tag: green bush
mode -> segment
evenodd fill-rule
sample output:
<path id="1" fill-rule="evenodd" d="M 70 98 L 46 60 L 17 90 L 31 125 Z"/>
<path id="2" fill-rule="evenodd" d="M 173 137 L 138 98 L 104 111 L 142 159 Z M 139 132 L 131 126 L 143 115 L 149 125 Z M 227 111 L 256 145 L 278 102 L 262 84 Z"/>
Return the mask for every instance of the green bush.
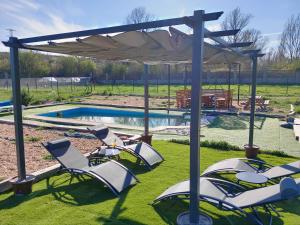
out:
<path id="1" fill-rule="evenodd" d="M 210 141 L 206 140 L 199 143 L 201 147 L 206 147 L 215 149 L 217 150 L 228 151 L 232 150 L 237 151 L 243 151 L 244 149 L 234 145 L 232 145 L 225 141 Z M 282 151 L 270 150 L 260 150 L 259 153 L 263 154 L 272 155 L 280 157 L 290 158 L 294 158 L 294 157 L 289 155 L 286 153 Z M 177 144 L 190 145 L 190 141 L 187 139 L 171 139 L 170 142 L 177 143 Z"/>
<path id="2" fill-rule="evenodd" d="M 58 95 L 57 95 L 55 99 L 55 101 L 60 102 L 65 100 L 67 99 L 62 96 Z"/>
<path id="3" fill-rule="evenodd" d="M 201 147 L 206 147 L 213 148 L 219 150 L 229 151 L 230 150 L 243 150 L 239 147 L 234 145 L 232 145 L 225 141 L 210 141 L 207 140 L 200 142 L 200 144 Z M 171 142 L 177 143 L 179 144 L 190 145 L 190 141 L 186 139 L 185 140 L 179 139 L 172 139 Z"/>
<path id="4" fill-rule="evenodd" d="M 40 99 L 33 98 L 30 103 L 32 105 L 39 105 L 44 103 L 44 101 Z"/>
<path id="5" fill-rule="evenodd" d="M 29 137 L 25 137 L 25 141 L 30 142 L 38 142 L 42 139 L 40 137 L 30 136 Z"/>
<path id="6" fill-rule="evenodd" d="M 265 154 L 272 155 L 280 157 L 290 158 L 294 158 L 294 157 L 289 155 L 286 153 L 282 151 L 274 150 L 275 151 L 271 150 L 261 150 L 259 153 Z"/>
<path id="7" fill-rule="evenodd" d="M 44 155 L 43 158 L 45 160 L 50 161 L 54 160 L 54 157 L 52 155 L 48 154 L 46 155 Z"/>
<path id="8" fill-rule="evenodd" d="M 33 100 L 33 96 L 28 92 L 24 90 L 22 90 L 21 93 L 21 104 L 26 106 L 30 105 L 32 100 Z"/>
<path id="9" fill-rule="evenodd" d="M 45 130 L 47 128 L 40 126 L 38 127 L 36 127 L 35 130 L 40 131 L 41 130 Z"/>

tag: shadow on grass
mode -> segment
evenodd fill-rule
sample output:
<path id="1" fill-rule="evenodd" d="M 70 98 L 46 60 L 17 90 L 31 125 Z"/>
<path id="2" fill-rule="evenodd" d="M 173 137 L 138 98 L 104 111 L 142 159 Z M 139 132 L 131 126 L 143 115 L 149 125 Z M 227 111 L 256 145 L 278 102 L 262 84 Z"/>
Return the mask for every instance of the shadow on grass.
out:
<path id="1" fill-rule="evenodd" d="M 189 205 L 188 201 L 176 198 L 174 199 L 166 200 L 158 203 L 153 206 L 155 210 L 166 224 L 174 225 L 178 224 L 176 222 L 177 216 L 181 213 L 189 210 Z M 229 215 L 230 211 L 225 212 L 228 215 L 222 215 L 224 212 L 216 208 L 211 207 L 208 210 L 206 206 L 208 203 L 202 203 L 199 210 L 204 213 L 213 218 L 213 224 L 218 225 L 228 225 L 228 224 L 232 225 L 247 224 L 252 225 L 257 223 L 252 222 L 249 218 L 238 215 L 233 212 Z M 284 225 L 283 221 L 278 217 L 273 217 L 273 223 L 271 224 L 278 225 Z M 266 225 L 269 219 L 266 213 L 259 212 L 259 215 L 263 220 Z"/>
<path id="2" fill-rule="evenodd" d="M 112 199 L 116 197 L 108 188 L 104 186 L 102 182 L 84 175 L 75 177 L 79 180 L 75 183 L 71 183 L 72 179 L 63 179 L 63 177 L 59 177 L 58 179 L 50 178 L 47 179 L 47 190 L 53 195 L 55 199 L 64 203 L 77 206 L 88 205 L 106 201 Z M 49 181 L 52 179 L 52 182 Z M 62 182 L 59 181 L 62 180 Z"/>
<path id="3" fill-rule="evenodd" d="M 160 163 L 156 164 L 151 167 L 151 170 L 143 163 L 141 163 L 139 159 L 136 159 L 136 162 L 134 162 L 130 160 L 125 158 L 123 160 L 121 157 L 121 159 L 117 161 L 120 163 L 131 170 L 132 171 L 133 171 L 135 175 L 142 174 L 152 171 L 153 170 L 160 165 Z M 161 163 L 163 163 L 162 161 Z"/>
<path id="4" fill-rule="evenodd" d="M 99 217 L 98 220 L 100 224 L 123 224 L 142 225 L 146 225 L 144 224 L 127 218 L 117 217 L 127 209 L 122 207 L 126 199 L 127 195 L 130 190 L 132 186 L 123 191 L 118 198 L 106 187 L 100 182 L 95 179 L 91 178 L 87 176 L 79 176 L 72 180 L 70 175 L 65 174 L 63 175 L 57 175 L 52 177 L 45 180 L 47 187 L 46 189 L 35 191 L 29 195 L 25 196 L 17 196 L 11 195 L 7 198 L 1 201 L 0 202 L 0 209 L 8 209 L 13 208 L 21 204 L 34 199 L 40 197 L 48 195 L 53 195 L 56 200 L 73 206 L 78 206 L 89 205 L 98 203 L 102 203 L 108 200 L 114 199 L 118 199 L 117 203 L 115 204 L 109 217 Z M 74 181 L 76 178 L 78 181 Z"/>
<path id="5" fill-rule="evenodd" d="M 118 216 L 128 209 L 125 207 L 123 207 L 123 205 L 125 201 L 129 190 L 127 188 L 127 190 L 122 192 L 121 196 L 119 197 L 117 202 L 114 207 L 109 217 L 104 217 L 102 216 L 97 219 L 97 222 L 98 220 L 100 224 L 107 225 L 128 224 L 133 225 L 147 225 L 131 219 L 120 217 Z"/>
<path id="6" fill-rule="evenodd" d="M 68 176 L 64 175 L 60 175 L 49 178 L 45 181 L 48 188 L 36 191 L 26 196 L 16 196 L 12 194 L 7 198 L 1 201 L 0 202 L 0 209 L 7 209 L 15 207 L 22 203 L 29 201 L 36 198 L 51 194 L 55 197 L 55 199 L 67 204 L 76 205 L 87 205 L 106 201 L 107 200 L 115 198 L 114 194 L 100 182 L 97 182 L 97 180 L 89 178 L 89 177 L 84 178 L 80 178 L 80 181 L 85 180 L 82 182 L 76 182 L 70 184 L 70 179 L 67 179 Z"/>

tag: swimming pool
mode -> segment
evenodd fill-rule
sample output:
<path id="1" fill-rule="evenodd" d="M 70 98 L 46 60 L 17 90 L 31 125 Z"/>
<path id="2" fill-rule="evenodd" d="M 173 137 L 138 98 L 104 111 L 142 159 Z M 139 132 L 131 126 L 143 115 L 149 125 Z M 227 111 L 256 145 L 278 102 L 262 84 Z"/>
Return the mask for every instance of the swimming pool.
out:
<path id="1" fill-rule="evenodd" d="M 108 124 L 118 124 L 130 126 L 143 127 L 144 125 L 144 112 L 140 111 L 127 110 L 119 109 L 95 108 L 85 107 L 76 108 L 58 111 L 40 114 L 39 116 L 76 119 L 84 121 L 97 122 Z M 172 115 L 165 113 L 149 113 L 149 127 L 153 128 L 161 126 L 189 126 L 189 118 L 186 118 L 182 115 Z"/>

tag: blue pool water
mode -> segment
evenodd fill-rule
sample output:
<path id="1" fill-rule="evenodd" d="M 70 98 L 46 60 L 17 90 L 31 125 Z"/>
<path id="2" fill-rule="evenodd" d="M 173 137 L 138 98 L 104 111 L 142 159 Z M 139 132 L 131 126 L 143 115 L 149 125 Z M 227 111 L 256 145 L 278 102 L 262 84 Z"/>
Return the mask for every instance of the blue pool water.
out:
<path id="1" fill-rule="evenodd" d="M 82 107 L 77 108 L 59 111 L 41 114 L 40 116 L 52 117 L 65 118 L 80 119 L 78 120 L 97 122 L 113 124 L 118 124 L 130 126 L 136 126 L 140 127 L 144 126 L 144 112 L 140 111 L 134 111 L 115 109 L 94 108 Z M 185 119 L 184 116 L 164 114 L 162 113 L 149 113 L 149 126 L 153 128 L 153 127 L 164 126 L 184 126 L 189 125 L 189 119 Z"/>

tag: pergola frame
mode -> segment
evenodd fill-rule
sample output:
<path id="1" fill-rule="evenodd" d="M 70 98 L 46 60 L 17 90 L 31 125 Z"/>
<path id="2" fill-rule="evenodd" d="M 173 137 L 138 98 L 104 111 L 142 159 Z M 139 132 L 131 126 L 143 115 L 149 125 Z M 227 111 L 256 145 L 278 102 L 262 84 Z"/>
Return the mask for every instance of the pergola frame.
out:
<path id="1" fill-rule="evenodd" d="M 11 74 L 13 82 L 13 92 L 14 114 L 16 143 L 18 171 L 18 178 L 21 180 L 26 180 L 25 158 L 22 122 L 21 93 L 19 67 L 18 49 L 31 49 L 23 45 L 24 44 L 47 41 L 50 43 L 54 40 L 69 38 L 78 38 L 84 36 L 106 34 L 120 32 L 124 32 L 178 25 L 187 25 L 193 29 L 193 42 L 192 65 L 192 89 L 190 139 L 190 218 L 190 224 L 199 224 L 199 198 L 200 156 L 200 123 L 202 78 L 203 68 L 203 60 L 204 38 L 210 38 L 219 44 L 221 48 L 227 48 L 236 47 L 225 42 L 220 36 L 227 36 L 237 34 L 238 30 L 221 31 L 211 32 L 204 28 L 205 21 L 217 20 L 224 12 L 207 13 L 203 10 L 196 10 L 193 16 L 184 17 L 134 24 L 110 27 L 80 31 L 34 37 L 19 39 L 15 37 L 10 37 L 8 42 L 3 42 L 6 46 L 10 47 L 10 54 Z M 145 64 L 144 69 L 145 119 L 145 135 L 149 134 L 149 121 L 148 82 L 148 65 Z M 256 76 L 257 54 L 251 52 L 253 60 L 253 75 Z M 255 95 L 256 78 L 252 80 L 252 96 Z M 231 50 L 243 56 L 242 52 L 232 48 Z M 251 114 L 254 119 L 254 112 L 251 108 Z M 254 108 L 252 104 L 250 105 L 255 109 L 255 96 L 254 99 Z M 252 135 L 252 144 L 253 142 L 253 133 Z M 170 74 L 170 66 L 168 72 Z"/>

